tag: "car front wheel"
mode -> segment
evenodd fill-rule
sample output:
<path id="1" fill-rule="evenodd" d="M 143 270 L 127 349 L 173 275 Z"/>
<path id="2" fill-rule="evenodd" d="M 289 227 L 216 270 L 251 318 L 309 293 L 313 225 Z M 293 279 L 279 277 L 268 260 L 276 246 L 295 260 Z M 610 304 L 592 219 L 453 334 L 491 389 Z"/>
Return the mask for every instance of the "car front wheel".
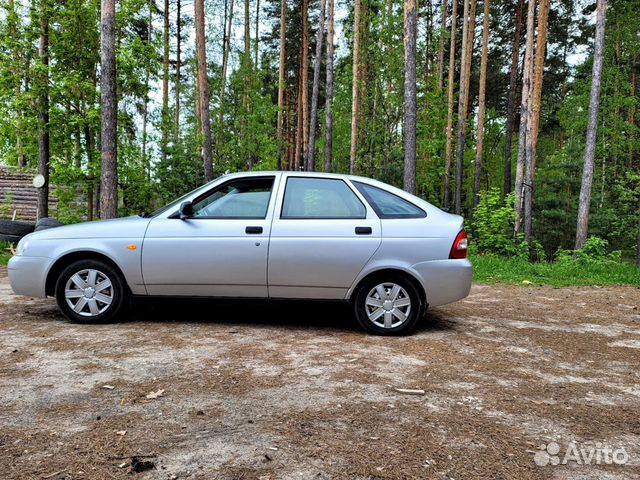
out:
<path id="1" fill-rule="evenodd" d="M 73 263 L 64 269 L 58 278 L 56 285 L 56 299 L 59 307 L 64 314 L 73 321 L 81 323 L 102 323 L 115 320 L 126 304 L 126 290 L 121 276 L 108 264 L 99 260 L 81 260 Z"/>
<path id="2" fill-rule="evenodd" d="M 413 284 L 401 276 L 391 276 L 387 277 L 376 277 L 364 282 L 359 289 L 354 302 L 355 315 L 360 325 L 369 332 L 380 335 L 391 335 L 406 334 L 414 327 L 422 312 L 422 302 Z"/>

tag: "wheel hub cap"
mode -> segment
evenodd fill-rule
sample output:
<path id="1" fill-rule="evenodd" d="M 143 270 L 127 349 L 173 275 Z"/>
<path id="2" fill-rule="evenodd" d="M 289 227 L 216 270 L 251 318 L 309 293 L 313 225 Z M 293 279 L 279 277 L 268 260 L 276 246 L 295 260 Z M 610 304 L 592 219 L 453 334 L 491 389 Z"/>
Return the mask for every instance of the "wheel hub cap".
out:
<path id="1" fill-rule="evenodd" d="M 396 328 L 407 320 L 411 311 L 411 299 L 405 289 L 401 286 L 391 282 L 379 284 L 372 289 L 367 296 L 365 303 L 365 307 L 367 315 L 370 321 L 379 327 L 386 328 Z"/>
<path id="2" fill-rule="evenodd" d="M 68 306 L 77 314 L 84 317 L 94 317 L 103 313 L 109 308 L 114 299 L 114 290 L 110 278 L 101 271 L 93 269 L 83 269 L 71 276 L 67 282 L 65 288 L 65 299 Z"/>

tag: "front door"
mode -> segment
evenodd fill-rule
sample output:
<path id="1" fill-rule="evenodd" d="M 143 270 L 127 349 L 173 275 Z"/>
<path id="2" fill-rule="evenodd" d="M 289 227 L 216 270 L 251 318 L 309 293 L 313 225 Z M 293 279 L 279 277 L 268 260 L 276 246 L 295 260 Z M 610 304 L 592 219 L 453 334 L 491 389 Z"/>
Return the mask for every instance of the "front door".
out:
<path id="1" fill-rule="evenodd" d="M 292 174 L 281 180 L 286 184 L 280 186 L 279 205 L 275 212 L 271 233 L 268 270 L 269 296 L 288 298 L 316 298 L 343 299 L 359 273 L 380 245 L 381 239 L 380 221 L 374 212 L 368 208 L 347 182 L 339 178 L 296 176 Z"/>
<path id="2" fill-rule="evenodd" d="M 193 217 L 183 220 L 174 215 L 164 218 L 153 219 L 150 223 L 145 236 L 142 255 L 142 269 L 148 295 L 267 297 L 267 258 L 272 214 L 275 202 L 273 194 L 277 176 L 248 176 L 227 181 L 193 200 Z"/>

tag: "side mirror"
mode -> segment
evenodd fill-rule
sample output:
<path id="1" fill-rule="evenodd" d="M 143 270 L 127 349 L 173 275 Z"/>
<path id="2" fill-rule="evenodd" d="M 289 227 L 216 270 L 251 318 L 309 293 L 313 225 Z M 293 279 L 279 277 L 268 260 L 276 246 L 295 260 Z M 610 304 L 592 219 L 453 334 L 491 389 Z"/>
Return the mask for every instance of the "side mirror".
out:
<path id="1" fill-rule="evenodd" d="M 179 217 L 181 220 L 185 220 L 189 218 L 193 217 L 194 213 L 193 206 L 192 202 L 188 201 L 184 201 L 180 206 L 179 213 Z"/>

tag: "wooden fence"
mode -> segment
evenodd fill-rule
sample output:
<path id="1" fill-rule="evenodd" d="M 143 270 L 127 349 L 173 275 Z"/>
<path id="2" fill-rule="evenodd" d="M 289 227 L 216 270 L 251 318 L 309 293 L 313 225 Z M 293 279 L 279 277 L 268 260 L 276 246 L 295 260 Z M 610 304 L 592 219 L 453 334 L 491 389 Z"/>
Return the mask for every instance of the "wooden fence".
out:
<path id="1" fill-rule="evenodd" d="M 16 211 L 16 219 L 32 221 L 36 220 L 38 216 L 37 207 L 37 190 L 32 183 L 35 172 L 19 170 L 8 167 L 0 166 L 0 218 L 12 218 Z M 56 209 L 58 200 L 51 193 L 51 188 L 49 198 L 49 216 L 53 216 Z"/>

